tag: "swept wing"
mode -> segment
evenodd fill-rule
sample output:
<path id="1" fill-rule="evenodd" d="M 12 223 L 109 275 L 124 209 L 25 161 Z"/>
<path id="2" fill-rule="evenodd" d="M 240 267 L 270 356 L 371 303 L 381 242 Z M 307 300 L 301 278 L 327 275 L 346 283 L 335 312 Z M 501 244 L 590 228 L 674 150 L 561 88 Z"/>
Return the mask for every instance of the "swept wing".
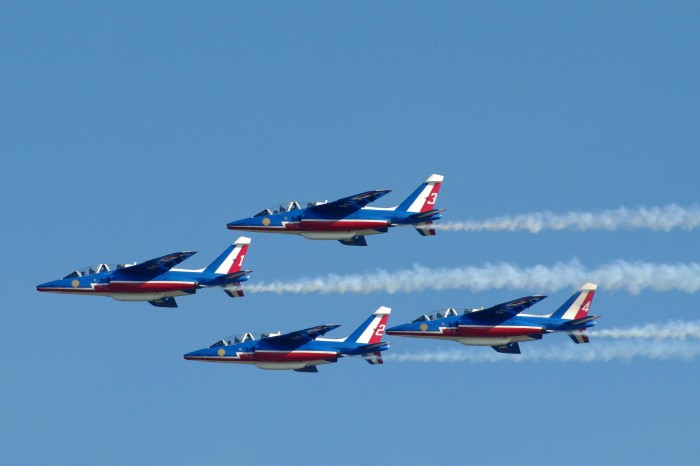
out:
<path id="1" fill-rule="evenodd" d="M 322 325 L 292 332 L 272 337 L 267 342 L 278 344 L 292 344 L 297 345 L 306 343 L 340 326 L 341 325 Z"/>
<path id="2" fill-rule="evenodd" d="M 530 296 L 524 297 L 511 301 L 499 304 L 489 308 L 474 311 L 468 314 L 469 317 L 475 317 L 487 319 L 493 318 L 496 319 L 506 319 L 514 316 L 530 307 L 536 303 L 547 297 L 539 295 L 537 296 Z"/>
<path id="3" fill-rule="evenodd" d="M 321 213 L 340 213 L 347 214 L 359 210 L 368 204 L 373 202 L 391 191 L 392 190 L 374 190 L 358 194 L 315 206 L 308 207 L 309 210 L 315 211 Z"/>
<path id="4" fill-rule="evenodd" d="M 131 266 L 119 270 L 120 274 L 133 275 L 152 275 L 166 272 L 190 257 L 197 253 L 194 251 L 187 251 L 183 252 L 177 252 L 153 259 Z"/>

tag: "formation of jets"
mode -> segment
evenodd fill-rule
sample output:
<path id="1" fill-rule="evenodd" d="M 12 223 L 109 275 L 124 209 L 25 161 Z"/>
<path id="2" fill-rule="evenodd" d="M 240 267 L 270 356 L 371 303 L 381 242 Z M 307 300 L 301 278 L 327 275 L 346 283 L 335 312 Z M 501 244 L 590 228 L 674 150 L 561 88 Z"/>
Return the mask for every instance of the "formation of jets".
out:
<path id="1" fill-rule="evenodd" d="M 380 307 L 348 337 L 337 339 L 324 338 L 324 334 L 340 326 L 327 324 L 286 333 L 244 334 L 219 340 L 210 346 L 184 355 L 185 360 L 253 365 L 262 369 L 294 370 L 300 372 L 317 372 L 317 365 L 332 363 L 345 356 L 361 356 L 371 364 L 383 364 L 381 352 L 389 349 L 389 343 L 381 341 L 384 334 L 408 337 L 453 340 L 466 345 L 489 346 L 501 353 L 520 354 L 519 342 L 538 340 L 548 333 L 566 332 L 575 343 L 589 343 L 586 329 L 593 326 L 598 316 L 589 316 L 589 311 L 596 288 L 595 284 L 587 283 L 556 311 L 545 315 L 523 314 L 525 310 L 546 297 L 537 295 L 524 297 L 483 309 L 447 309 L 423 315 L 409 323 L 386 328 L 391 308 Z M 412 226 L 423 236 L 435 236 L 433 222 L 441 219 L 443 210 L 435 207 L 444 176 L 433 173 L 398 206 L 381 208 L 368 205 L 391 191 L 373 190 L 329 202 L 285 202 L 263 210 L 251 217 L 227 223 L 227 229 L 269 233 L 296 234 L 308 239 L 336 240 L 345 245 L 367 246 L 365 236 L 384 233 L 394 226 Z M 242 268 L 251 240 L 242 235 L 207 267 L 193 270 L 175 267 L 196 253 L 192 251 L 176 252 L 140 263 L 102 264 L 73 270 L 63 278 L 38 285 L 37 291 L 83 295 L 105 296 L 122 301 L 145 301 L 157 307 L 178 307 L 174 297 L 190 295 L 202 288 L 220 287 L 231 297 L 243 296 L 242 282 L 248 280 L 251 272 Z"/>

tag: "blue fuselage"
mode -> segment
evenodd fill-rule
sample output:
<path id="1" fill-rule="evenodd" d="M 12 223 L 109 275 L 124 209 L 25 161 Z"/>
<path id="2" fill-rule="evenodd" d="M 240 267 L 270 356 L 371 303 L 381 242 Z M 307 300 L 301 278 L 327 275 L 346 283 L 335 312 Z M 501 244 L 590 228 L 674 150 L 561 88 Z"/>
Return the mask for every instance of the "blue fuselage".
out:
<path id="1" fill-rule="evenodd" d="M 386 233 L 389 227 L 397 226 L 422 224 L 440 219 L 442 215 L 438 212 L 419 218 L 415 215 L 407 212 L 397 211 L 392 208 L 378 208 L 366 207 L 345 215 L 326 214 L 315 209 L 307 209 L 303 208 L 289 211 L 259 215 L 228 223 L 227 228 L 233 230 L 242 230 L 275 233 L 297 234 L 312 239 L 345 239 L 357 236 Z"/>
<path id="2" fill-rule="evenodd" d="M 356 344 L 339 340 L 316 339 L 297 346 L 276 343 L 274 336 L 240 342 L 222 340 L 210 347 L 184 354 L 186 360 L 227 363 L 253 364 L 262 369 L 284 369 L 288 370 L 299 369 L 311 365 L 316 365 L 337 362 L 338 358 L 346 356 L 360 355 L 367 352 L 366 345 Z M 373 351 L 382 351 L 388 348 L 388 342 Z"/>
<path id="3" fill-rule="evenodd" d="M 245 275 L 232 280 L 222 281 L 222 275 L 203 271 L 174 269 L 159 274 L 147 275 L 141 274 L 135 275 L 127 273 L 129 267 L 119 270 L 95 273 L 82 276 L 69 276 L 65 278 L 44 283 L 37 286 L 37 291 L 48 292 L 93 295 L 98 296 L 109 296 L 115 299 L 131 301 L 150 301 L 160 299 L 164 297 L 173 297 L 196 293 L 197 289 L 210 286 L 224 286 L 227 282 L 232 283 L 246 281 L 249 277 Z"/>
<path id="4" fill-rule="evenodd" d="M 580 330 L 595 325 L 593 321 L 572 325 L 570 320 L 566 320 L 541 316 L 520 314 L 510 318 L 502 319 L 485 319 L 473 317 L 468 314 L 439 318 L 431 320 L 421 320 L 388 328 L 386 334 L 409 337 L 443 339 L 455 340 L 465 344 L 490 346 L 506 344 L 513 342 L 541 339 L 543 334 L 564 331 Z"/>

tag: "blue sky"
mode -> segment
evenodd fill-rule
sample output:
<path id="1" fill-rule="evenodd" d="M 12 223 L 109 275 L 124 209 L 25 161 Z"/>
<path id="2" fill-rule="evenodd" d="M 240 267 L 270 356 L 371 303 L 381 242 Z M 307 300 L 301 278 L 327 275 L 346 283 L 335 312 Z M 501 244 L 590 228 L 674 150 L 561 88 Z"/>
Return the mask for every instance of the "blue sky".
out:
<path id="1" fill-rule="evenodd" d="M 355 357 L 322 367 L 317 375 L 183 361 L 182 355 L 238 331 L 292 330 L 325 323 L 344 324 L 328 336 L 344 337 L 380 305 L 391 306 L 394 325 L 439 308 L 487 306 L 530 294 L 550 294 L 532 312 L 549 313 L 578 286 L 549 289 L 485 287 L 404 292 L 275 294 L 258 292 L 234 301 L 216 289 L 181 299 L 179 310 L 156 309 L 146 304 L 36 293 L 35 286 L 90 263 L 144 260 L 183 249 L 200 251 L 183 266 L 204 267 L 238 236 L 224 225 L 281 200 L 333 199 L 370 189 L 393 189 L 377 205 L 396 205 L 432 172 L 446 176 L 438 203 L 454 222 L 533 212 L 590 212 L 642 206 L 696 206 L 700 111 L 700 10 L 692 2 L 439 2 L 267 3 L 11 2 L 0 6 L 2 202 L 5 295 L 0 330 L 2 350 L 0 462 L 7 464 L 197 464 L 218 462 L 258 464 L 395 463 L 688 464 L 700 454 L 698 341 L 686 339 L 673 354 L 581 361 L 586 351 L 626 352 L 604 337 L 576 347 L 562 334 L 522 345 L 523 360 L 429 363 L 390 361 L 376 368 Z M 636 229 L 524 232 L 442 232 L 428 239 L 407 228 L 368 238 L 367 249 L 290 237 L 254 235 L 246 265 L 254 271 L 249 285 L 319 276 L 395 272 L 418 266 L 449 269 L 504 263 L 523 268 L 578 260 L 588 270 L 618 262 L 685 265 L 697 262 L 697 230 L 678 228 L 665 232 Z M 697 292 L 644 289 L 636 294 L 601 283 L 593 305 L 601 330 L 697 319 Z M 457 352 L 477 358 L 493 350 L 444 342 L 423 342 L 394 338 L 389 354 Z M 628 355 L 647 345 L 667 344 L 632 339 Z M 574 354 L 568 362 L 527 355 Z"/>

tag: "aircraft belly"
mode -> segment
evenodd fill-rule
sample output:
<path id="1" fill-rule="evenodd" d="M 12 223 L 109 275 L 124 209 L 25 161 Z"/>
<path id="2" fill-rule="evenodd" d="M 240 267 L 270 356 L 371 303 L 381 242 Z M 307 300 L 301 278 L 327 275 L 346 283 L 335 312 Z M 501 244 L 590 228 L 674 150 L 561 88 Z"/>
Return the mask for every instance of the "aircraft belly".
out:
<path id="1" fill-rule="evenodd" d="M 155 301 L 167 297 L 175 297 L 187 295 L 188 293 L 180 291 L 172 291 L 168 292 L 144 292 L 122 293 L 106 293 L 102 294 L 120 301 Z"/>
<path id="2" fill-rule="evenodd" d="M 307 232 L 317 232 L 350 231 L 373 230 L 379 228 L 385 228 L 389 226 L 389 221 L 385 220 L 351 219 L 302 219 L 299 230 Z"/>
<path id="3" fill-rule="evenodd" d="M 101 288 L 112 293 L 167 293 L 195 289 L 196 282 L 186 281 L 148 281 L 144 282 L 132 281 L 113 281 Z"/>
<path id="4" fill-rule="evenodd" d="M 532 341 L 537 339 L 524 335 L 508 337 L 494 337 L 472 338 L 457 338 L 454 340 L 465 345 L 476 346 L 499 346 L 517 342 Z"/>
<path id="5" fill-rule="evenodd" d="M 316 240 L 345 240 L 354 238 L 356 236 L 362 236 L 381 233 L 375 230 L 365 230 L 357 231 L 354 230 L 350 231 L 331 231 L 333 232 L 307 231 L 299 232 L 300 235 L 307 239 Z"/>
<path id="6" fill-rule="evenodd" d="M 259 362 L 304 362 L 322 360 L 328 358 L 335 358 L 339 356 L 336 351 L 286 351 L 264 350 L 256 350 L 252 359 L 256 360 L 256 364 Z"/>
<path id="7" fill-rule="evenodd" d="M 302 369 L 310 365 L 318 365 L 328 363 L 324 360 L 318 360 L 316 361 L 292 362 L 255 362 L 256 367 L 266 370 L 295 370 Z"/>
<path id="8" fill-rule="evenodd" d="M 454 336 L 459 337 L 483 337 L 488 338 L 511 337 L 539 334 L 544 333 L 544 329 L 539 326 L 466 326 L 460 325 L 457 330 L 450 333 Z"/>
<path id="9" fill-rule="evenodd" d="M 513 339 L 508 337 L 502 337 L 500 338 L 459 338 L 455 340 L 465 345 L 476 346 L 499 346 L 514 342 Z"/>

